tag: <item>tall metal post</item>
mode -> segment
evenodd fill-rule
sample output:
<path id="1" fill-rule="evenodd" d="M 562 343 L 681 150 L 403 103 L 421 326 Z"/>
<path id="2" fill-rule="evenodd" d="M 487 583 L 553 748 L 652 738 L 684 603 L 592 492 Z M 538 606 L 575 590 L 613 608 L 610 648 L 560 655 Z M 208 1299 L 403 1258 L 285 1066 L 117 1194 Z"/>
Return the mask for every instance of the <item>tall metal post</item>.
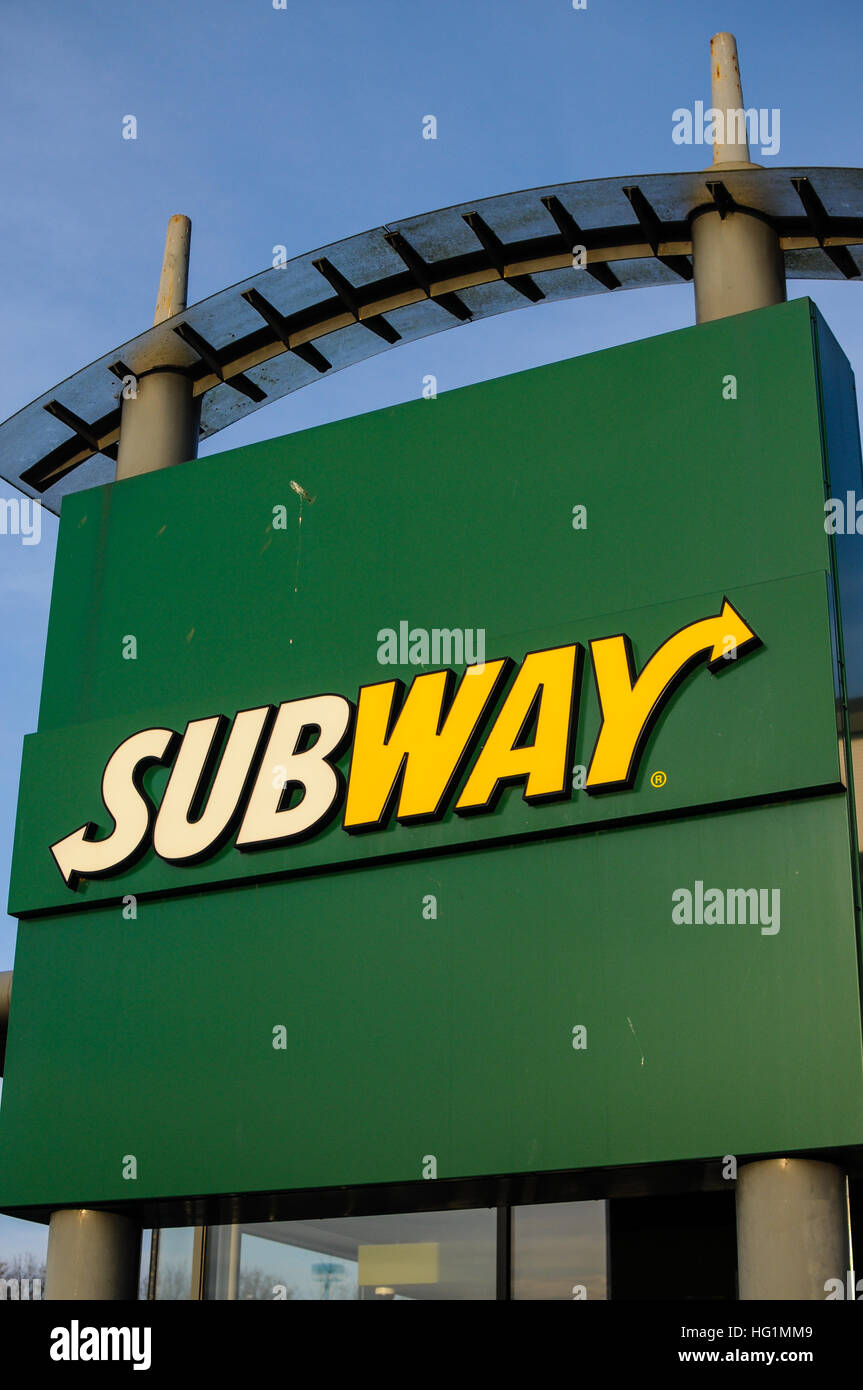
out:
<path id="1" fill-rule="evenodd" d="M 239 1225 L 236 1219 L 229 1225 L 208 1227 L 203 1296 L 209 1300 L 226 1301 L 236 1301 L 238 1297 L 241 1255 L 241 1234 Z"/>
<path id="2" fill-rule="evenodd" d="M 696 316 L 696 321 L 700 323 L 785 301 L 786 295 L 784 264 L 778 235 L 764 218 L 751 210 L 722 211 L 707 207 L 695 213 L 691 223 Z M 760 168 L 750 161 L 736 42 L 730 33 L 718 33 L 711 39 L 712 106 L 721 116 L 721 141 L 714 142 L 711 174 L 720 182 L 723 171 Z"/>
<path id="3" fill-rule="evenodd" d="M 135 1300 L 138 1293 L 141 1234 L 139 1225 L 127 1217 L 108 1212 L 82 1209 L 64 1209 L 53 1212 L 50 1217 L 45 1298 L 55 1300 Z M 183 367 L 182 349 L 172 335 L 168 334 L 146 370 L 137 375 L 134 394 L 123 400 L 116 476 L 118 480 L 167 467 L 196 457 L 200 408 L 193 395 L 193 382 Z M 191 230 L 190 218 L 178 214 L 169 220 L 154 320 L 156 326 L 186 308 Z"/>
<path id="4" fill-rule="evenodd" d="M 850 1263 L 850 1250 L 846 1175 L 835 1163 L 777 1157 L 740 1166 L 736 1189 L 738 1260 L 738 1295 L 741 1300 L 824 1300 L 825 1282 L 832 1278 L 845 1279 Z M 693 260 L 697 322 L 701 323 L 782 302 L 786 299 L 784 265 L 778 235 L 762 217 L 747 210 L 724 211 L 709 209 L 694 215 L 692 225 Z M 718 32 L 711 41 L 712 105 L 722 114 L 721 140 L 714 143 L 711 173 L 720 181 L 723 171 L 760 168 L 750 160 L 736 41 L 732 34 Z"/>
<path id="5" fill-rule="evenodd" d="M 183 367 L 184 358 L 181 343 L 172 335 L 166 334 L 164 342 L 155 353 L 155 358 L 135 382 L 135 394 L 123 400 L 116 476 L 118 480 L 177 464 L 196 457 L 201 403 L 194 398 L 192 381 Z M 190 218 L 176 214 L 169 221 L 154 321 L 154 327 L 186 308 L 191 230 Z"/>

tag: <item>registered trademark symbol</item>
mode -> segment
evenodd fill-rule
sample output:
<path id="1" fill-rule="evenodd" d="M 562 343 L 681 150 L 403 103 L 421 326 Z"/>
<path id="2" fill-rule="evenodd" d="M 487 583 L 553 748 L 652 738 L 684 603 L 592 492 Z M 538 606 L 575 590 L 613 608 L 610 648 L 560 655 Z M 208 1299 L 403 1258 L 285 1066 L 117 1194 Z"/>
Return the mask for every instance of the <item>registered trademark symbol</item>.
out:
<path id="1" fill-rule="evenodd" d="M 650 780 L 652 785 L 657 788 L 664 786 L 667 780 L 666 775 L 663 771 L 659 770 L 652 773 Z"/>

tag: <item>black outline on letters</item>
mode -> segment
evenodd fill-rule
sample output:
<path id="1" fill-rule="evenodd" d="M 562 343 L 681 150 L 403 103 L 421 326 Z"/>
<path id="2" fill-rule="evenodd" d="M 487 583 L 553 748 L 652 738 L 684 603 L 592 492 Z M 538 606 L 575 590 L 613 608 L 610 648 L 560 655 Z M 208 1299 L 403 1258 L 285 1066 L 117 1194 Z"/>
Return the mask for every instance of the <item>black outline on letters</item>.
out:
<path id="1" fill-rule="evenodd" d="M 100 784 L 100 793 L 105 809 L 113 822 L 113 828 L 102 842 L 111 838 L 118 827 L 118 823 L 109 810 L 104 792 L 105 776 L 112 759 L 124 744 L 144 733 L 162 731 L 170 735 L 163 754 L 159 757 L 145 756 L 133 766 L 131 783 L 148 810 L 147 827 L 137 847 L 124 859 L 104 870 L 83 873 L 73 869 L 67 881 L 54 851 L 55 846 L 71 836 L 83 832 L 82 839 L 84 843 L 97 843 L 94 832 L 100 829 L 95 822 L 89 821 L 69 832 L 48 847 L 67 888 L 76 891 L 82 877 L 86 879 L 102 879 L 112 877 L 131 867 L 141 859 L 152 842 L 152 835 L 157 813 L 152 801 L 143 788 L 143 778 L 151 766 L 167 765 L 177 753 L 181 740 L 180 734 L 161 725 L 153 726 L 148 725 L 128 735 L 117 744 L 105 762 Z"/>
<path id="2" fill-rule="evenodd" d="M 314 837 L 329 826 L 338 814 L 343 803 L 348 782 L 336 761 L 343 755 L 353 736 L 356 714 L 354 702 L 340 692 L 324 691 L 312 696 L 281 702 L 276 711 L 276 717 L 283 706 L 323 698 L 335 698 L 348 705 L 348 716 L 344 732 L 332 750 L 322 759 L 334 772 L 336 780 L 336 792 L 327 809 L 318 820 L 301 832 L 240 844 L 235 842 L 235 849 L 241 853 L 277 848 L 286 844 L 297 844 Z M 303 750 L 307 752 L 317 745 L 322 732 L 321 726 L 312 720 L 300 726 L 291 756 L 298 755 L 306 730 L 318 728 L 319 734 L 315 744 Z M 260 771 L 266 755 L 269 738 L 276 721 L 274 717 L 266 742 L 262 739 L 260 745 L 261 752 L 256 777 Z M 291 787 L 305 784 L 288 781 L 282 787 L 276 813 L 281 809 L 281 802 Z M 243 817 L 247 808 L 244 804 Z"/>
<path id="3" fill-rule="evenodd" d="M 162 861 L 176 866 L 193 865 L 204 861 L 219 852 L 237 832 L 245 811 L 247 801 L 258 772 L 275 718 L 275 705 L 255 705 L 237 711 L 232 719 L 220 714 L 188 720 L 181 741 L 181 745 L 191 724 L 214 718 L 219 720 L 187 811 L 187 824 L 195 824 L 199 820 L 212 789 L 211 781 L 219 766 L 239 714 L 263 709 L 267 711 L 236 802 L 227 823 L 208 845 L 193 855 L 179 857 L 160 855 L 153 844 L 154 852 Z M 161 802 L 155 818 L 156 822 L 163 806 Z"/>
<path id="4" fill-rule="evenodd" d="M 563 643 L 526 652 L 519 665 L 519 674 L 530 656 L 574 648 L 573 674 L 564 769 L 564 779 L 562 789 L 551 792 L 528 796 L 526 788 L 530 773 L 519 773 L 497 779 L 486 801 L 461 807 L 455 803 L 454 810 L 457 815 L 468 818 L 476 815 L 489 814 L 495 811 L 505 789 L 524 784 L 523 799 L 528 805 L 535 806 L 571 799 L 573 791 L 571 766 L 574 749 L 583 678 L 585 650 L 583 642 Z M 545 687 L 540 681 L 510 750 L 520 751 L 519 743 L 534 718 L 538 718 L 539 707 Z M 521 744 L 521 749 L 534 746 Z"/>
<path id="5" fill-rule="evenodd" d="M 406 826 L 435 823 L 442 818 L 469 761 L 483 736 L 490 713 L 516 665 L 512 658 L 506 656 L 484 660 L 483 667 L 500 663 L 500 667 L 467 741 L 457 759 L 452 772 L 433 811 L 411 816 L 395 815 L 395 823 Z M 368 833 L 388 827 L 393 817 L 396 806 L 400 801 L 409 752 L 404 752 L 377 820 L 348 826 L 343 822 L 342 828 L 351 835 Z M 411 692 L 418 680 L 444 674 L 444 686 L 435 734 L 440 734 L 450 714 L 457 695 L 469 673 L 479 662 L 465 668 L 457 685 L 455 671 L 451 668 L 418 672 L 411 680 Z M 398 677 L 358 687 L 357 710 L 363 690 L 392 684 L 393 691 L 383 746 L 388 744 L 410 692 L 406 696 L 404 684 Z"/>

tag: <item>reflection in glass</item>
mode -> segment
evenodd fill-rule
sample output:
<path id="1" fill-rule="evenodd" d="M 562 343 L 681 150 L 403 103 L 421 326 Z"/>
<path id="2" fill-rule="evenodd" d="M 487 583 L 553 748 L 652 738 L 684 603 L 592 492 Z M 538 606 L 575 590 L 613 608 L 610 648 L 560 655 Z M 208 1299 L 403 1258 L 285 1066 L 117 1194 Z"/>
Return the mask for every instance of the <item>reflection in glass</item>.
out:
<path id="1" fill-rule="evenodd" d="M 189 1300 L 192 1296 L 195 1244 L 195 1227 L 181 1227 L 177 1228 L 162 1228 L 159 1233 L 157 1272 L 155 1294 L 156 1300 Z"/>
<path id="2" fill-rule="evenodd" d="M 206 1288 L 208 1298 L 251 1300 L 335 1301 L 412 1299 L 429 1300 L 494 1300 L 496 1285 L 496 1210 L 483 1209 L 327 1219 L 240 1226 L 211 1227 L 208 1234 Z"/>
<path id="3" fill-rule="evenodd" d="M 607 1277 L 606 1204 L 603 1200 L 541 1204 L 513 1208 L 513 1270 L 512 1293 L 514 1299 L 555 1301 L 576 1299 L 603 1300 L 608 1298 Z"/>

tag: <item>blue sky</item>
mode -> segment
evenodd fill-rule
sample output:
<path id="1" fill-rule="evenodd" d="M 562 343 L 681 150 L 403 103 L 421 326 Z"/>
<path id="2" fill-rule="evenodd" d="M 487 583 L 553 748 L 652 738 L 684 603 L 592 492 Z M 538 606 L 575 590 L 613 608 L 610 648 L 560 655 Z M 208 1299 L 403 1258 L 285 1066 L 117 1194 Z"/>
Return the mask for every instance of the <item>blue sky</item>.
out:
<path id="1" fill-rule="evenodd" d="M 567 0 L 289 0 L 282 11 L 269 0 L 154 1 L 120 8 L 103 0 L 44 0 L 38 5 L 4 6 L 0 242 L 5 351 L 0 384 L 0 419 L 151 324 L 166 223 L 178 211 L 193 219 L 190 304 L 268 266 L 277 243 L 292 256 L 389 221 L 459 202 L 554 182 L 698 168 L 709 162 L 709 149 L 672 143 L 672 111 L 709 97 L 709 38 L 720 29 L 737 34 L 746 104 L 781 109 L 781 151 L 765 165 L 860 165 L 859 67 L 863 21 L 859 0 L 661 0 L 591 0 L 577 12 Z M 380 355 L 252 415 L 202 446 L 203 455 L 418 397 L 424 374 L 434 373 L 440 391 L 691 324 L 694 316 L 690 285 L 556 303 L 471 325 Z M 39 546 L 0 535 L 0 601 L 4 678 L 0 692 L 0 894 L 5 905 L 22 737 L 36 726 L 57 522 L 46 514 Z M 859 374 L 863 375 L 860 285 L 791 282 L 789 294 L 811 293 Z M 0 1218 L 0 1254 L 42 1244 L 19 1224 Z M 0 910 L 0 970 L 12 966 L 15 926 Z M 125 115 L 137 116 L 138 140 L 121 139 Z M 422 139 L 422 119 L 437 116 L 438 139 Z"/>

